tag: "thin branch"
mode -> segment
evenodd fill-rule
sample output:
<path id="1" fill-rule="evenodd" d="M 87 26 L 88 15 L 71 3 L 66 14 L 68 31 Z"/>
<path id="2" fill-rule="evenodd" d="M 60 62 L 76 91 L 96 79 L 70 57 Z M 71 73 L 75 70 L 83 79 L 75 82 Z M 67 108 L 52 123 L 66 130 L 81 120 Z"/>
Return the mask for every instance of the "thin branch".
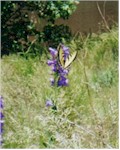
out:
<path id="1" fill-rule="evenodd" d="M 110 31 L 110 29 L 106 20 L 105 17 L 102 12 L 99 5 L 98 2 L 95 3 L 97 4 L 97 7 L 101 17 L 101 16 L 104 22 L 105 26 L 107 30 Z M 104 12 L 105 15 L 105 12 Z M 104 4 L 105 5 L 105 4 Z M 104 7 L 105 7 L 105 6 Z M 105 11 L 105 10 L 104 10 Z"/>

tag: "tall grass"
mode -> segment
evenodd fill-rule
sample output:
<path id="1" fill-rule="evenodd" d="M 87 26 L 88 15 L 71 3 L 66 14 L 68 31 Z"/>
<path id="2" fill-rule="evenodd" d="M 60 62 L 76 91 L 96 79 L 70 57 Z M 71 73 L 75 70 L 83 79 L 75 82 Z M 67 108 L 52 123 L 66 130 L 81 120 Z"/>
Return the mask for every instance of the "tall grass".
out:
<path id="1" fill-rule="evenodd" d="M 73 63 L 68 77 L 69 79 L 69 86 L 57 89 L 50 86 L 49 77 L 50 79 L 50 69 L 46 64 L 47 58 L 43 55 L 40 62 L 38 58 L 30 59 L 32 58 L 25 59 L 17 55 L 4 56 L 2 59 L 2 94 L 4 98 L 4 113 L 5 117 L 4 134 L 4 140 L 3 147 L 6 148 L 118 148 L 118 39 L 118 29 L 116 28 L 107 33 L 103 33 L 99 35 L 93 35 L 90 37 L 84 38 L 82 42 L 80 36 L 72 41 L 69 45 L 72 48 L 79 50 L 77 58 Z M 50 108 L 46 108 L 45 101 L 49 98 L 57 102 L 57 109 L 56 111 Z"/>

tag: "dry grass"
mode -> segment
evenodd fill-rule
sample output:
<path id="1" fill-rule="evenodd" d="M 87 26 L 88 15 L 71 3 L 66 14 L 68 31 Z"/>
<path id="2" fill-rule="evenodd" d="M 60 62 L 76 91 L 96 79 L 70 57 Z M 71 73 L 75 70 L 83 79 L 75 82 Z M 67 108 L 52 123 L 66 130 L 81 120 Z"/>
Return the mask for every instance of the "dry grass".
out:
<path id="1" fill-rule="evenodd" d="M 82 47 L 78 54 L 77 58 L 71 66 L 71 69 L 68 77 L 69 79 L 69 86 L 62 88 L 55 88 L 51 87 L 49 82 L 50 72 L 50 68 L 46 64 L 47 59 L 43 56 L 41 63 L 38 59 L 25 59 L 19 56 L 15 55 L 6 56 L 2 58 L 2 94 L 4 98 L 4 113 L 5 117 L 4 134 L 4 140 L 3 147 L 6 148 L 118 148 L 118 69 L 118 61 L 117 57 L 118 47 L 118 32 L 116 28 L 109 33 L 104 33 L 96 37 L 91 37 L 85 42 L 84 42 Z M 56 101 L 57 111 L 45 107 L 45 102 L 47 98 L 49 98 Z M 78 48 L 80 40 L 78 37 L 77 41 L 73 42 L 71 46 Z"/>

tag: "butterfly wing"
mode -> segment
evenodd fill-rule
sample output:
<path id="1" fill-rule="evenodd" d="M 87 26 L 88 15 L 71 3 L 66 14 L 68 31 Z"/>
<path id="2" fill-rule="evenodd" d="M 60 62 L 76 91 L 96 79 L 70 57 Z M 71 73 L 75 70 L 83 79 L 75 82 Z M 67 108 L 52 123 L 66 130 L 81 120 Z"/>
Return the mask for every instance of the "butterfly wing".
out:
<path id="1" fill-rule="evenodd" d="M 75 59 L 77 55 L 77 51 L 74 52 L 68 56 L 65 62 L 64 67 L 65 68 L 67 68 L 69 65 L 70 67 L 70 65 Z"/>
<path id="2" fill-rule="evenodd" d="M 64 52 L 61 46 L 62 45 L 59 45 L 58 50 L 58 59 L 59 61 L 61 66 L 64 67 L 65 63 Z"/>

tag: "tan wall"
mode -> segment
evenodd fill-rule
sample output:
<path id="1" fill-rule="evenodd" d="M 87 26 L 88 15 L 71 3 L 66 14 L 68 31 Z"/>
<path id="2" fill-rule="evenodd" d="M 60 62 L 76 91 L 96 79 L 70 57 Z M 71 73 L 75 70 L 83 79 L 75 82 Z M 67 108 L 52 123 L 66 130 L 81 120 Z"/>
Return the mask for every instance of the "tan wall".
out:
<path id="1" fill-rule="evenodd" d="M 98 10 L 97 6 L 96 1 L 80 1 L 80 2 L 77 6 L 77 10 L 72 14 L 68 20 L 59 19 L 55 21 L 57 25 L 61 24 L 68 25 L 70 28 L 73 34 L 74 34 L 79 31 L 80 32 L 87 33 L 92 32 L 96 32 L 100 30 L 102 28 L 100 24 L 103 20 Z M 109 24 L 113 24 L 113 22 L 118 22 L 118 1 L 108 1 L 106 2 L 102 1 L 98 1 L 98 3 L 103 13 L 105 9 L 105 17 L 107 21 Z M 44 19 L 39 19 L 34 11 L 30 15 L 32 20 L 33 20 L 36 25 L 37 30 L 42 31 L 43 27 L 47 24 L 47 21 Z M 32 38 L 32 36 L 29 37 Z M 33 37 L 34 39 L 34 36 Z"/>
<path id="2" fill-rule="evenodd" d="M 94 32 L 98 31 L 100 26 L 100 22 L 102 22 L 102 18 L 98 10 L 97 5 L 95 1 L 82 1 L 78 4 L 77 9 L 73 14 L 72 14 L 68 20 L 58 19 L 56 22 L 56 24 L 62 24 L 62 23 L 69 26 L 71 28 L 72 32 L 72 33 L 76 33 L 77 31 L 84 32 L 89 32 L 91 30 L 93 32 Z M 101 2 L 99 1 L 98 3 L 100 6 L 102 13 L 104 10 L 104 3 L 105 5 L 105 13 L 106 19 L 110 25 L 113 21 L 118 22 L 118 2 L 116 1 Z"/>

